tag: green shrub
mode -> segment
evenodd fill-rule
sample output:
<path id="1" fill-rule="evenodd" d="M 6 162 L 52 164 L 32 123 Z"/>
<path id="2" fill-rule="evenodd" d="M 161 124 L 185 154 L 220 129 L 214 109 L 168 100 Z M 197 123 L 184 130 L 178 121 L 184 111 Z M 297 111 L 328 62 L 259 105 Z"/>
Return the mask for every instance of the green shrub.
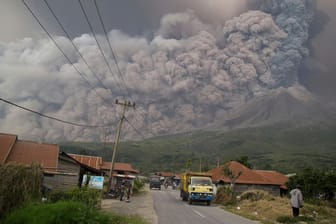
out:
<path id="1" fill-rule="evenodd" d="M 41 191 L 42 181 L 43 174 L 41 166 L 32 164 L 34 165 L 27 167 L 22 165 L 14 164 L 5 164 L 0 166 L 0 180 L 1 178 L 0 187 L 0 220 L 5 216 L 15 209 L 33 200 L 40 200 L 41 195 Z"/>
<path id="2" fill-rule="evenodd" d="M 51 223 L 56 224 L 60 223 L 64 224 L 71 223 L 90 223 L 94 224 L 95 223 L 99 224 L 112 223 L 112 218 L 108 215 L 99 211 L 96 209 L 88 207 L 83 204 L 78 202 L 64 201 L 61 201 L 51 204 L 34 203 L 30 204 L 23 208 L 17 210 L 12 213 L 5 219 L 4 224 L 28 224 Z"/>
<path id="3" fill-rule="evenodd" d="M 240 200 L 244 200 L 255 201 L 262 200 L 262 199 L 270 201 L 270 200 L 274 200 L 274 197 L 267 192 L 266 191 L 258 190 L 251 190 L 243 192 L 240 196 Z"/>
<path id="4" fill-rule="evenodd" d="M 55 203 L 33 203 L 29 204 L 25 207 L 17 210 L 13 212 L 4 220 L 3 224 L 38 224 L 42 223 L 47 224 L 127 224 L 146 224 L 146 222 L 143 218 L 136 216 L 124 216 L 107 213 L 103 212 L 99 210 L 85 205 L 79 202 L 69 201 L 59 201 Z"/>
<path id="5" fill-rule="evenodd" d="M 225 205 L 235 205 L 237 202 L 235 195 L 231 189 L 225 186 L 222 186 L 218 188 L 216 196 L 214 201 L 215 203 L 219 203 Z"/>
<path id="6" fill-rule="evenodd" d="M 138 178 L 137 177 L 134 181 L 133 189 L 133 193 L 137 193 L 138 192 L 144 187 L 145 183 L 145 181 Z"/>
<path id="7" fill-rule="evenodd" d="M 49 198 L 50 202 L 65 201 L 73 201 L 80 202 L 90 207 L 99 207 L 101 203 L 101 192 L 98 190 L 84 187 L 82 188 L 76 188 L 66 191 L 58 191 L 52 192 L 49 194 Z"/>
<path id="8" fill-rule="evenodd" d="M 314 223 L 314 219 L 312 217 L 302 216 L 295 217 L 287 216 L 280 216 L 275 220 L 280 223 L 292 224 L 300 222 Z"/>

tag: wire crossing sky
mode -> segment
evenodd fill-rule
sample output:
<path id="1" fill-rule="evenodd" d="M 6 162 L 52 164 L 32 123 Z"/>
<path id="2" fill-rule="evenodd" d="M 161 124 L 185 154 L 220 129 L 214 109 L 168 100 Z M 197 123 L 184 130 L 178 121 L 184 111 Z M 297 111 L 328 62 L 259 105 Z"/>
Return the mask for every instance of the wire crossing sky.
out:
<path id="1" fill-rule="evenodd" d="M 288 96 L 278 98 L 279 113 L 289 108 L 294 109 L 317 100 L 327 105 L 334 105 L 336 68 L 332 59 L 336 51 L 333 43 L 335 31 L 335 1 L 293 0 L 283 1 L 247 0 L 177 0 L 165 1 L 161 0 L 87 1 L 70 0 L 48 1 L 13 1 L 5 0 L 1 2 L 0 14 L 3 30 L 0 34 L 0 97 L 18 105 L 52 117 L 79 124 L 101 125 L 107 123 L 117 123 L 122 110 L 114 105 L 115 99 L 135 101 L 137 106 L 136 110 L 127 112 L 126 116 L 131 125 L 125 125 L 123 140 L 189 131 L 217 125 L 222 128 L 233 119 L 232 113 L 244 123 L 249 116 L 239 117 L 243 112 L 256 111 L 253 116 L 260 115 L 268 109 L 264 104 L 255 109 L 256 102 L 270 102 L 271 96 Z M 0 131 L 15 133 L 25 138 L 58 141 L 68 139 L 99 141 L 105 138 L 103 133 L 34 117 L 3 102 L 0 106 Z M 116 132 L 115 127 L 106 137 L 113 141 Z"/>

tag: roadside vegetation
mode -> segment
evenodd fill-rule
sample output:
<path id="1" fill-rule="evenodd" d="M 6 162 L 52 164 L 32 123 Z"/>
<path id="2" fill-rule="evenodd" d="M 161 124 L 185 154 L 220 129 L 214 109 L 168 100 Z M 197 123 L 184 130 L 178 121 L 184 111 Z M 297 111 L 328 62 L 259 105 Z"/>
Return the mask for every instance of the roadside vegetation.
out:
<path id="1" fill-rule="evenodd" d="M 42 194 L 42 170 L 40 166 L 34 165 L 30 167 L 25 167 L 20 165 L 8 164 L 0 166 L 0 176 L 1 180 L 0 189 L 0 223 L 9 224 L 37 224 L 41 223 L 64 224 L 72 223 L 93 224 L 148 224 L 143 218 L 136 216 L 126 216 L 104 212 L 100 208 L 102 197 L 102 193 L 98 190 L 86 188 L 76 188 L 66 191 L 56 191 Z M 140 181 L 135 184 L 137 191 L 141 188 L 142 181 Z"/>
<path id="2" fill-rule="evenodd" d="M 245 217 L 253 220 L 257 220 L 261 222 L 266 224 L 277 223 L 297 223 L 303 220 L 305 223 L 318 224 L 331 224 L 335 223 L 336 217 L 336 208 L 329 207 L 328 203 L 319 205 L 307 203 L 306 202 L 304 208 L 300 209 L 301 216 L 294 218 L 292 215 L 292 210 L 289 202 L 289 198 L 285 197 L 276 197 L 271 195 L 266 192 L 262 191 L 255 190 L 253 191 L 249 191 L 242 194 L 239 199 L 235 198 L 234 199 L 227 195 L 228 200 L 222 202 L 223 208 L 234 213 Z"/>
<path id="3" fill-rule="evenodd" d="M 40 200 L 41 196 L 42 176 L 43 178 L 42 170 L 41 166 L 37 165 L 32 165 L 31 167 L 27 167 L 19 165 L 9 164 L 0 165 L 0 223 L 3 218 L 14 210 L 21 207 L 30 202 Z"/>
<path id="4" fill-rule="evenodd" d="M 42 223 L 63 224 L 73 223 L 108 224 L 147 224 L 142 218 L 134 216 L 123 216 L 100 211 L 98 209 L 87 206 L 82 203 L 74 201 L 59 201 L 55 203 L 31 203 L 13 212 L 5 219 L 4 224 L 38 224 Z"/>
<path id="5" fill-rule="evenodd" d="M 310 168 L 308 168 L 299 173 L 295 176 L 291 177 L 287 185 L 288 189 L 292 189 L 297 183 L 303 186 L 302 192 L 303 192 L 305 202 L 303 207 L 300 211 L 300 216 L 295 218 L 292 215 L 292 211 L 289 198 L 288 196 L 280 197 L 274 196 L 264 191 L 256 190 L 247 191 L 239 195 L 227 187 L 223 187 L 219 188 L 217 194 L 215 202 L 222 205 L 224 209 L 228 210 L 232 212 L 253 220 L 258 220 L 265 224 L 278 223 L 299 223 L 324 224 L 334 224 L 336 219 L 336 201 L 334 193 L 336 190 L 336 174 L 332 171 L 328 171 L 328 172 Z"/>

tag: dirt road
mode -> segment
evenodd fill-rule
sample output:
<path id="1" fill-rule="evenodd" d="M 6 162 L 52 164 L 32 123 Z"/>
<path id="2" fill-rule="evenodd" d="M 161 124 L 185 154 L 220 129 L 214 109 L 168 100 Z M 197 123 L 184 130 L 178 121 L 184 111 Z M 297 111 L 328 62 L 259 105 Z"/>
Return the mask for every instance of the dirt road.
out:
<path id="1" fill-rule="evenodd" d="M 131 215 L 138 215 L 144 218 L 151 224 L 157 224 L 158 222 L 157 216 L 155 211 L 153 207 L 153 200 L 152 193 L 149 189 L 147 185 L 141 192 L 136 195 L 132 196 L 130 202 L 122 201 L 115 199 L 103 199 L 101 208 L 105 211 L 110 211 L 118 214 Z"/>

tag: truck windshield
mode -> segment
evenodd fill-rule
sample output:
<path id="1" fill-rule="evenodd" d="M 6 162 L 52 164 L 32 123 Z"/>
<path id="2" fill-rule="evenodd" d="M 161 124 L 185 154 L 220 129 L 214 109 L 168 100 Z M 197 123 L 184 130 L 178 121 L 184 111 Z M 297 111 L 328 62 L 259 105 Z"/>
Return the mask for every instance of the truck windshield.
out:
<path id="1" fill-rule="evenodd" d="M 194 185 L 201 185 L 210 186 L 212 184 L 210 178 L 198 177 L 192 177 L 191 180 L 191 184 Z"/>

